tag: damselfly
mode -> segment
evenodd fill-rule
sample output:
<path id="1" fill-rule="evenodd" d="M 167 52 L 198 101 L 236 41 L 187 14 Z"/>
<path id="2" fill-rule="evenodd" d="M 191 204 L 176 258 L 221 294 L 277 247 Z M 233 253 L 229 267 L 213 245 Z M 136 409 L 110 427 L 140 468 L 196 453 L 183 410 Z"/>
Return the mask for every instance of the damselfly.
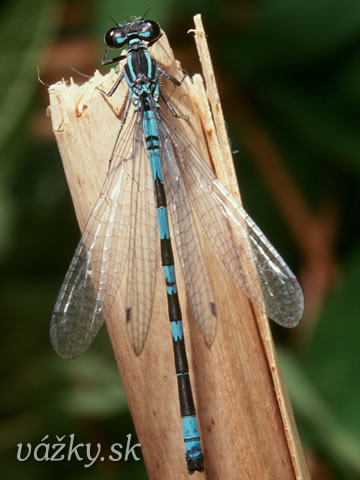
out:
<path id="1" fill-rule="evenodd" d="M 52 345 L 62 358 L 72 358 L 85 351 L 97 333 L 119 290 L 123 294 L 125 302 L 124 320 L 131 345 L 138 356 L 143 350 L 151 319 L 159 245 L 166 286 L 169 317 L 172 335 L 187 465 L 188 471 L 203 470 L 203 456 L 190 382 L 168 219 L 169 210 L 178 253 L 192 310 L 206 344 L 210 347 L 214 339 L 217 316 L 214 298 L 198 233 L 200 224 L 215 251 L 236 282 L 253 302 L 277 323 L 290 328 L 297 325 L 303 313 L 303 294 L 296 278 L 276 251 L 235 199 L 216 177 L 175 123 L 187 120 L 178 116 L 174 108 L 159 87 L 159 74 L 181 89 L 181 83 L 160 67 L 149 54 L 147 48 L 161 37 L 160 27 L 155 21 L 138 18 L 108 30 L 105 36 L 106 48 L 102 61 L 103 65 L 127 60 L 113 87 L 104 95 L 111 96 L 125 78 L 129 89 L 110 163 L 109 171 L 100 196 L 90 216 L 60 291 L 52 317 L 50 330 Z M 109 49 L 126 48 L 126 54 L 107 59 Z M 257 275 L 250 273 L 255 265 Z"/>

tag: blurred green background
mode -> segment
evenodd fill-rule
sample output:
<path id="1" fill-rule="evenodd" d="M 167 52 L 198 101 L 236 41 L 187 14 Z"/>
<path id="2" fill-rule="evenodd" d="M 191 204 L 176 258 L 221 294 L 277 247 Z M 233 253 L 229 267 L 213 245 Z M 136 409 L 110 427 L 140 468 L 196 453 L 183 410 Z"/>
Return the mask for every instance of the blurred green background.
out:
<path id="1" fill-rule="evenodd" d="M 135 436 L 105 328 L 85 355 L 71 362 L 60 361 L 51 349 L 47 327 L 55 299 L 80 235 L 46 109 L 48 102 L 47 88 L 38 82 L 36 66 L 46 84 L 75 75 L 71 67 L 90 75 L 99 67 L 103 49 L 103 32 L 113 24 L 110 16 L 121 22 L 150 10 L 148 17 L 158 21 L 167 33 L 177 58 L 190 75 L 200 70 L 193 39 L 186 31 L 193 27 L 192 14 L 202 12 L 228 127 L 245 207 L 299 277 L 305 291 L 306 311 L 302 326 L 291 332 L 273 329 L 284 373 L 313 480 L 360 479 L 360 300 L 359 289 L 360 267 L 359 231 L 360 227 L 360 4 L 358 0 L 325 0 L 212 1 L 199 0 L 167 1 L 92 1 L 19 0 L 1 2 L 0 55 L 0 165 L 1 359 L 1 417 L 0 436 L 1 478 L 36 479 L 58 478 L 96 480 L 121 478 L 146 479 L 143 462 L 99 462 L 86 469 L 81 461 L 50 462 L 17 460 L 17 443 L 37 445 L 44 439 L 54 445 L 57 436 L 75 434 L 75 443 L 99 443 L 107 450 L 116 442 L 125 443 L 128 432 Z"/>

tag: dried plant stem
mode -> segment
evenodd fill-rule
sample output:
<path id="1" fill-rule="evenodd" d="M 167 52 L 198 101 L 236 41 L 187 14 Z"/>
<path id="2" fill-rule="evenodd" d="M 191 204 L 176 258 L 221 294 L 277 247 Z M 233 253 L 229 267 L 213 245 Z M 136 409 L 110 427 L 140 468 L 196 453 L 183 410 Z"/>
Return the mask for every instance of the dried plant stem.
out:
<path id="1" fill-rule="evenodd" d="M 192 317 L 180 269 L 177 273 L 192 384 L 205 454 L 205 472 L 194 474 L 193 478 L 220 479 L 277 479 L 288 480 L 309 478 L 289 406 L 282 384 L 266 318 L 254 310 L 244 294 L 237 288 L 221 263 L 213 254 L 204 240 L 205 255 L 209 264 L 209 271 L 216 297 L 218 313 L 218 324 L 216 337 L 211 349 L 207 348 Z M 189 479 L 185 463 L 170 331 L 166 305 L 165 289 L 159 267 L 151 328 L 143 352 L 138 358 L 134 355 L 126 335 L 124 308 L 117 298 L 106 322 L 121 376 L 150 479 Z M 108 163 L 119 124 L 119 114 L 123 106 L 127 86 L 123 84 L 112 98 L 106 99 L 95 90 L 96 85 L 108 91 L 117 76 L 113 71 L 103 78 L 98 72 L 83 86 L 60 82 L 49 88 L 51 118 L 80 227 L 82 230 L 98 196 L 108 169 Z M 206 95 L 201 76 L 197 75 L 192 79 L 186 78 L 182 86 L 172 90 L 162 84 L 175 109 L 190 120 L 175 120 L 203 156 L 215 169 L 222 182 L 236 194 L 236 181 L 212 68 L 201 23 L 197 15 L 195 35 L 208 77 Z M 164 34 L 159 42 L 152 47 L 151 54 L 168 72 L 178 78 L 183 78 L 180 66 L 175 60 Z M 119 432 L 125 439 L 127 432 Z M 180 264 L 175 257 L 175 266 Z"/>

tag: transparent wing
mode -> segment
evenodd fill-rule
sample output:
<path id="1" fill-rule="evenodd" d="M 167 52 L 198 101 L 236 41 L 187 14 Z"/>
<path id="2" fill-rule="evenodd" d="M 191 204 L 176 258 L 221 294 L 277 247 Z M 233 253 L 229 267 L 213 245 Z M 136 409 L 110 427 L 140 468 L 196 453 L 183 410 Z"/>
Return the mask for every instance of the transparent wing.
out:
<path id="1" fill-rule="evenodd" d="M 174 232 L 176 244 L 182 268 L 187 292 L 191 305 L 193 314 L 198 324 L 207 345 L 211 347 L 216 331 L 216 312 L 214 296 L 212 290 L 200 243 L 195 220 L 193 214 L 184 179 L 181 175 L 176 160 L 176 148 L 172 140 L 160 125 L 160 139 L 164 180 L 166 191 L 167 201 Z"/>
<path id="2" fill-rule="evenodd" d="M 140 185 L 137 174 L 143 167 L 148 170 L 146 154 L 138 133 L 141 128 L 139 115 L 133 114 L 126 123 L 120 138 L 111 163 L 111 167 L 99 198 L 91 214 L 75 253 L 57 299 L 51 321 L 50 336 L 55 351 L 63 358 L 73 358 L 87 349 L 103 323 L 103 315 L 110 311 L 113 301 L 120 287 L 122 278 L 129 269 L 127 264 L 134 264 L 135 231 L 142 237 L 146 236 L 145 230 L 149 230 L 147 249 L 156 256 L 156 238 L 153 233 L 153 228 L 149 223 L 152 219 L 150 213 L 146 222 L 140 217 L 136 217 L 137 213 L 135 207 L 138 191 L 149 190 L 149 185 Z M 143 299 L 142 311 L 146 314 L 140 321 L 148 324 L 150 320 L 154 278 L 147 276 L 143 281 L 147 286 L 147 294 Z M 135 325 L 139 320 L 137 314 L 132 314 L 130 324 Z M 144 195 L 140 194 L 140 204 L 144 205 Z M 143 175 L 140 180 L 146 183 L 148 176 Z M 154 199 L 148 201 L 154 209 Z M 142 327 L 140 331 L 145 332 L 146 328 Z M 134 301 L 138 300 L 137 294 Z M 155 261 L 151 258 L 151 264 Z"/>
<path id="3" fill-rule="evenodd" d="M 142 352 L 150 325 L 158 260 L 159 241 L 158 232 L 157 213 L 151 169 L 145 146 L 142 129 L 138 127 L 136 136 L 134 159 L 142 159 L 135 162 L 133 174 L 133 189 L 131 201 L 130 229 L 129 258 L 126 291 L 126 326 L 131 345 L 138 356 Z"/>
<path id="4" fill-rule="evenodd" d="M 302 290 L 296 278 L 284 261 L 260 230 L 237 201 L 215 176 L 186 137 L 177 128 L 169 127 L 167 118 L 160 112 L 163 135 L 169 144 L 175 145 L 172 152 L 178 167 L 178 175 L 183 179 L 193 207 L 202 226 L 218 255 L 236 282 L 244 291 L 250 300 L 273 320 L 281 325 L 292 328 L 298 324 L 303 314 L 304 302 Z"/>

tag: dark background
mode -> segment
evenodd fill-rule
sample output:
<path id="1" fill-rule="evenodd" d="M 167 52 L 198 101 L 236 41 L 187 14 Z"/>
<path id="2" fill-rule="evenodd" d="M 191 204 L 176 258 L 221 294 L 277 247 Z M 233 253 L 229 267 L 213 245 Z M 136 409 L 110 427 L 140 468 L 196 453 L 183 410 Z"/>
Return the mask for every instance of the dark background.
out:
<path id="1" fill-rule="evenodd" d="M 91 443 L 94 455 L 97 442 L 107 451 L 116 442 L 125 443 L 133 428 L 105 328 L 85 355 L 71 362 L 60 361 L 52 350 L 48 338 L 48 324 L 55 299 L 80 235 L 46 109 L 48 102 L 47 88 L 37 81 L 37 65 L 42 80 L 48 84 L 72 76 L 80 83 L 86 81 L 70 67 L 89 75 L 101 64 L 103 32 L 112 25 L 111 16 L 121 23 L 150 9 L 147 17 L 158 21 L 167 33 L 176 56 L 190 75 L 200 70 L 192 35 L 186 32 L 193 27 L 192 14 L 202 12 L 232 146 L 245 207 L 299 277 L 305 291 L 306 311 L 301 327 L 290 332 L 274 327 L 280 359 L 313 480 L 360 479 L 360 298 L 359 287 L 360 265 L 359 233 L 360 180 L 360 4 L 358 0 L 325 0 L 211 1 L 83 1 L 21 0 L 2 2 L 0 9 L 0 195 L 1 415 L 0 432 L 1 478 L 36 479 L 58 478 L 95 480 L 129 478 L 147 478 L 142 462 L 99 462 L 86 469 L 81 461 L 46 462 L 33 460 L 17 461 L 17 444 L 23 444 L 22 458 L 27 455 L 27 442 L 34 448 L 43 441 L 53 446 L 63 436 L 68 449 L 72 432 L 76 443 Z M 39 448 L 38 455 L 42 458 L 46 450 Z"/>

